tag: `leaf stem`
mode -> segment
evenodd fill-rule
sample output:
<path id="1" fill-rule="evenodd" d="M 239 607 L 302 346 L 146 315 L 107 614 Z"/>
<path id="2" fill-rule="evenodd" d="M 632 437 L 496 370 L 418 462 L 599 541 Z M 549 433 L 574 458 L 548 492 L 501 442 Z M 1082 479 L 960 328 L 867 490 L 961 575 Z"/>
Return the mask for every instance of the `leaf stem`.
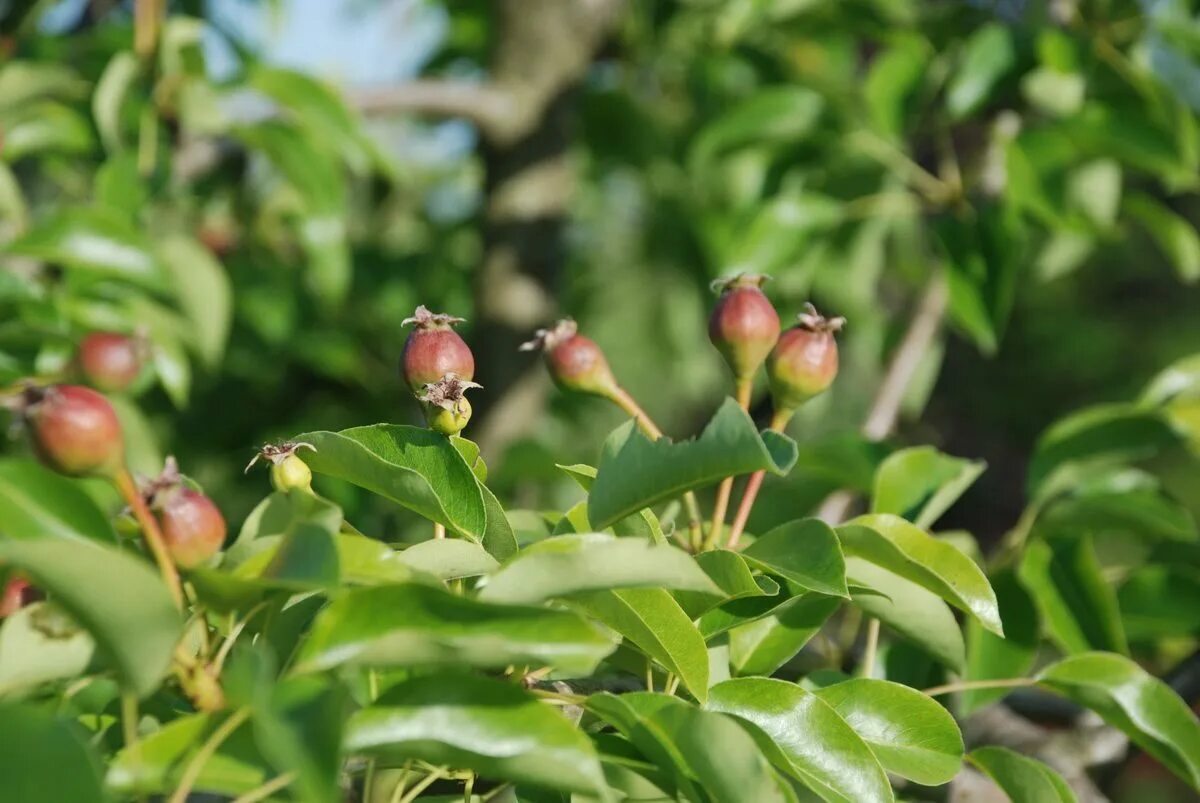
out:
<path id="1" fill-rule="evenodd" d="M 609 398 L 636 421 L 639 427 L 651 440 L 657 440 L 663 437 L 663 432 L 625 389 L 618 386 Z M 697 548 L 701 545 L 702 537 L 702 531 L 700 507 L 694 492 L 688 491 L 683 494 L 683 498 L 689 521 L 688 525 L 693 547 Z"/>
<path id="2" fill-rule="evenodd" d="M 276 792 L 286 788 L 296 777 L 296 772 L 288 772 L 282 774 L 254 789 L 249 791 L 233 800 L 233 803 L 257 803 L 269 797 Z"/>
<path id="3" fill-rule="evenodd" d="M 1011 678 L 1007 679 L 980 680 L 970 681 L 960 681 L 923 689 L 924 694 L 933 697 L 962 691 L 980 689 L 1009 688 L 1018 688 L 1031 686 L 1036 684 L 1036 680 L 1029 678 Z"/>
<path id="4" fill-rule="evenodd" d="M 121 717 L 122 731 L 125 747 L 134 758 L 134 764 L 140 766 L 141 762 L 140 749 L 140 744 L 137 727 L 138 723 L 138 700 L 136 694 L 126 692 L 121 694 Z"/>
<path id="5" fill-rule="evenodd" d="M 399 799 L 396 803 L 412 803 L 421 793 L 438 780 L 446 776 L 449 771 L 447 767 L 439 767 L 431 772 L 424 778 L 413 786 L 404 796 Z"/>
<path id="6" fill-rule="evenodd" d="M 251 710 L 247 707 L 237 710 L 222 722 L 209 736 L 189 762 L 176 788 L 167 803 L 186 803 L 188 797 L 205 766 L 223 743 L 249 718 Z"/>
<path id="7" fill-rule="evenodd" d="M 867 621 L 867 628 L 865 645 L 860 669 L 862 677 L 868 679 L 872 678 L 877 653 L 880 634 L 880 620 L 870 617 Z"/>
<path id="8" fill-rule="evenodd" d="M 445 525 L 435 521 L 434 526 L 434 539 L 444 539 L 446 536 L 446 530 Z"/>
<path id="9" fill-rule="evenodd" d="M 112 480 L 116 488 L 130 508 L 142 531 L 143 536 L 158 566 L 160 572 L 177 607 L 182 610 L 184 606 L 184 597 L 178 572 L 168 553 L 162 533 L 158 523 L 147 506 L 128 468 L 122 468 Z"/>
<path id="10" fill-rule="evenodd" d="M 745 489 L 732 525 L 727 548 L 732 550 L 736 549 L 765 476 L 765 471 L 761 470 L 752 474 Z M 794 410 L 784 408 L 777 410 L 774 414 L 768 429 L 778 432 L 782 432 L 793 415 Z"/>
<path id="11" fill-rule="evenodd" d="M 720 541 L 723 531 L 726 515 L 735 477 L 730 475 L 722 481 L 717 492 L 709 534 L 705 542 L 705 549 L 712 548 Z M 748 411 L 750 404 L 753 387 L 753 377 L 737 379 L 735 390 L 737 401 L 742 410 Z"/>

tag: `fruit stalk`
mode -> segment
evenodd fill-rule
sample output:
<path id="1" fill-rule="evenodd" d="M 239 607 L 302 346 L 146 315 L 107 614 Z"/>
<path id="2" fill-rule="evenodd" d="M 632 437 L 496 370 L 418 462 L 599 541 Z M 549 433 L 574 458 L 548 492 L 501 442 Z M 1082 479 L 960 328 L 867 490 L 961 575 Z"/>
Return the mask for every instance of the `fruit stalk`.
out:
<path id="1" fill-rule="evenodd" d="M 177 607 L 182 610 L 184 606 L 184 597 L 178 572 L 168 553 L 161 529 L 142 496 L 132 475 L 127 468 L 122 468 L 113 478 L 114 485 L 130 508 L 141 529 L 146 542 L 157 564 L 165 582 Z"/>
<path id="2" fill-rule="evenodd" d="M 732 525 L 727 546 L 731 550 L 736 549 L 747 522 L 756 498 L 765 477 L 765 470 L 759 470 L 752 475 L 748 481 Z M 794 409 L 783 408 L 775 412 L 769 427 L 773 431 L 782 432 L 794 414 Z"/>
<path id="3" fill-rule="evenodd" d="M 720 540 L 722 535 L 735 477 L 731 476 L 725 478 L 718 487 L 709 534 L 706 544 L 706 548 L 713 548 Z M 743 410 L 748 411 L 750 404 L 753 384 L 751 380 L 738 380 L 736 390 L 736 400 Z"/>

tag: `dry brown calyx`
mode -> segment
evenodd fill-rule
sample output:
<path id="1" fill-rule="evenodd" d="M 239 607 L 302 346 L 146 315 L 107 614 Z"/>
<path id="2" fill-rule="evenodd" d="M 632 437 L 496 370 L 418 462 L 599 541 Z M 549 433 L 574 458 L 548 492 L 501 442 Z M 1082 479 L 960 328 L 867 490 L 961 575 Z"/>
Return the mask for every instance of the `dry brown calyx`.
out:
<path id="1" fill-rule="evenodd" d="M 465 322 L 466 319 L 442 313 L 432 313 L 425 305 L 421 305 L 416 308 L 413 316 L 402 320 L 402 326 L 414 325 L 419 329 L 448 329 L 459 323 Z"/>
<path id="2" fill-rule="evenodd" d="M 821 315 L 812 303 L 805 303 L 805 312 L 798 314 L 798 324 L 803 328 L 811 332 L 837 333 L 845 326 L 846 320 L 843 316 L 828 318 Z"/>
<path id="3" fill-rule="evenodd" d="M 564 318 L 549 328 L 538 329 L 533 339 L 524 343 L 519 347 L 519 351 L 530 351 L 541 350 L 547 352 L 551 351 L 561 344 L 573 338 L 578 333 L 578 325 L 572 318 Z"/>
<path id="4" fill-rule="evenodd" d="M 306 442 L 292 442 L 288 441 L 277 444 L 265 444 L 246 466 L 244 473 L 248 472 L 260 459 L 268 461 L 273 465 L 279 465 L 302 448 L 307 448 L 315 452 L 315 446 Z"/>
<path id="5" fill-rule="evenodd" d="M 154 507 L 155 502 L 166 492 L 179 487 L 184 484 L 184 478 L 179 470 L 177 462 L 174 456 L 167 456 L 164 462 L 164 467 L 157 477 L 151 478 L 140 476 L 137 484 L 142 496 L 150 506 Z"/>
<path id="6" fill-rule="evenodd" d="M 751 287 L 760 288 L 773 278 L 767 275 L 747 273 L 738 273 L 731 276 L 722 277 L 714 280 L 710 283 L 710 290 L 719 295 L 734 289 L 742 287 Z"/>
<path id="7" fill-rule="evenodd" d="M 461 404 L 465 399 L 465 391 L 474 388 L 481 388 L 481 384 L 461 379 L 455 374 L 451 373 L 444 376 L 436 382 L 426 384 L 424 392 L 417 398 L 421 401 L 452 412 L 458 412 L 461 408 Z"/>

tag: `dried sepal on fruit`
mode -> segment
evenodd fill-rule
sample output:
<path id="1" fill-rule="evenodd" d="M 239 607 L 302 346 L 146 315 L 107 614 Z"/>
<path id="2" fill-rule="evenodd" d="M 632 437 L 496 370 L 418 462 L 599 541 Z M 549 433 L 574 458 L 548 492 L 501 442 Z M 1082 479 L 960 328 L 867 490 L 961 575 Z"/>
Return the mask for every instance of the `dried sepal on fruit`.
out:
<path id="1" fill-rule="evenodd" d="M 739 274 L 730 278 L 713 282 L 713 289 L 721 294 L 709 319 L 709 338 L 728 363 L 739 386 L 751 381 L 779 338 L 781 326 L 777 311 L 761 289 L 768 277 L 752 274 Z"/>
<path id="2" fill-rule="evenodd" d="M 438 381 L 426 384 L 422 393 L 418 396 L 431 429 L 445 435 L 457 435 L 468 423 L 472 414 L 471 403 L 465 398 L 465 390 L 483 387 L 452 373 L 441 377 Z"/>
<path id="3" fill-rule="evenodd" d="M 265 444 L 245 468 L 246 473 L 261 459 L 270 463 L 270 476 L 273 487 L 277 490 L 283 492 L 295 489 L 311 492 L 312 473 L 310 467 L 295 453 L 303 447 L 315 452 L 316 448 L 311 444 L 303 442 L 286 442 L 278 444 Z"/>
<path id="4" fill-rule="evenodd" d="M 577 323 L 569 318 L 558 321 L 553 327 L 537 330 L 533 339 L 523 344 L 519 350 L 526 351 L 541 350 L 552 378 L 558 386 L 565 390 L 602 396 L 611 399 L 618 395 L 619 387 L 602 350 L 594 341 L 579 333 Z"/>
<path id="5" fill-rule="evenodd" d="M 475 369 L 474 358 L 469 347 L 453 327 L 466 319 L 445 314 L 433 313 L 423 306 L 418 306 L 413 316 L 404 320 L 402 325 L 413 325 L 413 329 L 405 343 L 401 360 L 401 374 L 413 392 L 418 395 L 427 384 L 434 383 L 450 373 L 464 380 L 473 379 Z"/>
<path id="6" fill-rule="evenodd" d="M 103 395 L 90 388 L 76 385 L 53 385 L 45 387 L 27 383 L 4 400 L 4 405 L 16 413 L 19 421 L 29 432 L 34 450 L 43 463 L 62 474 L 78 477 L 93 476 L 113 477 L 123 468 L 124 446 L 122 429 L 113 407 Z"/>
<path id="7" fill-rule="evenodd" d="M 846 325 L 843 317 L 826 318 L 820 314 L 812 304 L 806 304 L 806 311 L 798 316 L 798 324 L 783 333 L 767 359 L 767 368 L 771 390 L 777 409 L 794 410 L 829 388 L 838 372 L 838 348 L 835 335 Z"/>

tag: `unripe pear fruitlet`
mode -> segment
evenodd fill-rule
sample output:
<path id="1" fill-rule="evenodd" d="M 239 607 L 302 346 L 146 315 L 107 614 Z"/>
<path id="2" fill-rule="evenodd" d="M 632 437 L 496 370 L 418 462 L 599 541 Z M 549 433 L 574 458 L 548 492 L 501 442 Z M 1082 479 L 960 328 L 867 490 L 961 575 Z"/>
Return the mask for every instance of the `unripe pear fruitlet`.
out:
<path id="1" fill-rule="evenodd" d="M 272 485 L 277 491 L 286 492 L 295 489 L 311 492 L 312 471 L 308 466 L 296 453 L 299 449 L 304 448 L 316 451 L 315 447 L 308 443 L 298 442 L 287 442 L 276 445 L 265 445 L 246 467 L 247 472 L 260 458 L 270 462 L 270 476 Z"/>
<path id="2" fill-rule="evenodd" d="M 158 515 L 167 549 L 176 565 L 184 569 L 190 569 L 205 563 L 221 549 L 226 536 L 226 524 L 224 518 L 214 503 L 202 493 L 186 486 L 181 485 L 156 494 L 153 508 Z"/>
<path id="3" fill-rule="evenodd" d="M 426 385 L 436 382 L 448 374 L 453 374 L 463 380 L 469 381 L 473 378 L 475 369 L 474 359 L 470 349 L 452 327 L 465 319 L 443 314 L 432 313 L 422 305 L 417 308 L 413 316 L 403 321 L 404 325 L 414 324 L 414 329 L 406 340 L 401 361 L 401 374 L 414 393 L 419 394 Z"/>
<path id="4" fill-rule="evenodd" d="M 0 618 L 12 615 L 38 597 L 37 589 L 33 587 L 29 580 L 24 577 L 17 576 L 9 579 L 0 594 Z"/>
<path id="5" fill-rule="evenodd" d="M 465 390 L 482 387 L 476 383 L 460 379 L 453 374 L 448 374 L 436 382 L 427 384 L 422 394 L 418 397 L 422 404 L 428 424 L 432 430 L 448 436 L 460 434 L 471 418 L 472 410 L 470 403 L 465 397 Z"/>
<path id="6" fill-rule="evenodd" d="M 123 468 L 124 446 L 121 425 L 111 405 L 104 396 L 87 387 L 72 385 L 55 385 L 43 388 L 28 386 L 12 405 L 18 410 L 29 430 L 34 449 L 42 462 L 57 472 L 70 476 L 113 476 Z"/>
<path id="7" fill-rule="evenodd" d="M 779 338 L 781 327 L 778 313 L 760 288 L 767 277 L 748 274 L 740 274 L 730 279 L 717 282 L 714 286 L 721 294 L 709 319 L 709 338 L 729 365 L 737 382 L 750 381 Z"/>
<path id="8" fill-rule="evenodd" d="M 828 389 L 836 376 L 838 369 L 838 349 L 835 335 L 846 324 L 843 317 L 827 319 L 820 315 L 812 304 L 807 304 L 805 313 L 798 316 L 798 324 L 783 333 L 767 359 L 767 369 L 771 391 L 777 409 L 795 410 L 807 401 Z"/>
<path id="9" fill-rule="evenodd" d="M 562 319 L 551 328 L 538 330 L 534 339 L 520 346 L 522 351 L 541 349 L 551 376 L 557 385 L 564 390 L 597 395 L 612 399 L 618 392 L 619 387 L 602 351 L 594 341 L 578 333 L 577 323 L 570 319 Z"/>
<path id="10" fill-rule="evenodd" d="M 137 337 L 111 332 L 96 332 L 86 336 L 80 343 L 77 355 L 77 364 L 84 380 L 91 386 L 105 392 L 121 392 L 129 388 L 139 376 L 143 367 L 145 347 L 143 342 Z"/>

